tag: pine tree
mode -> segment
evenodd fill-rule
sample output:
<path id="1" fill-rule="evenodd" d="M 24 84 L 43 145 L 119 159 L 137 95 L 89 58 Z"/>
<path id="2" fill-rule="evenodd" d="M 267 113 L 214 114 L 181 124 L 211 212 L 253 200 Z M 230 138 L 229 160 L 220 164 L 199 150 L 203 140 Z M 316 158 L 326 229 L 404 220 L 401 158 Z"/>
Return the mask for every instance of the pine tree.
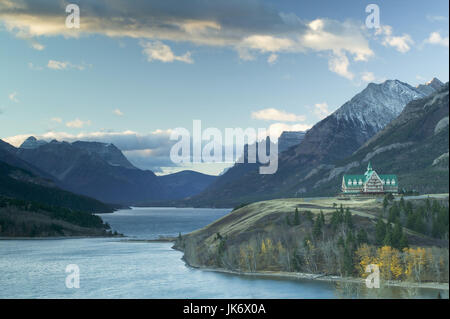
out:
<path id="1" fill-rule="evenodd" d="M 294 216 L 294 225 L 299 225 L 300 223 L 298 208 L 296 208 Z"/>
<path id="2" fill-rule="evenodd" d="M 397 218 L 397 221 L 392 232 L 391 241 L 392 247 L 399 249 L 400 247 L 400 242 L 403 236 L 403 232 L 402 227 L 399 220 Z"/>
<path id="3" fill-rule="evenodd" d="M 375 240 L 377 245 L 382 245 L 385 237 L 386 235 L 386 226 L 382 219 L 380 218 L 378 218 L 377 223 L 375 227 Z"/>
<path id="4" fill-rule="evenodd" d="M 362 245 L 363 244 L 367 244 L 368 242 L 368 237 L 367 233 L 364 228 L 363 230 L 362 227 L 358 232 L 357 236 L 357 240 L 358 246 Z"/>
<path id="5" fill-rule="evenodd" d="M 383 245 L 386 246 L 391 246 L 392 248 L 392 230 L 389 224 L 388 225 L 386 228 L 386 232 L 385 237 L 383 240 Z"/>
<path id="6" fill-rule="evenodd" d="M 318 239 L 320 236 L 322 232 L 322 221 L 320 215 L 317 215 L 316 219 L 314 223 L 313 230 L 313 235 L 315 239 Z"/>
<path id="7" fill-rule="evenodd" d="M 344 220 L 345 225 L 350 229 L 354 228 L 353 227 L 353 224 L 352 217 L 351 213 L 348 207 L 347 207 L 345 211 Z"/>

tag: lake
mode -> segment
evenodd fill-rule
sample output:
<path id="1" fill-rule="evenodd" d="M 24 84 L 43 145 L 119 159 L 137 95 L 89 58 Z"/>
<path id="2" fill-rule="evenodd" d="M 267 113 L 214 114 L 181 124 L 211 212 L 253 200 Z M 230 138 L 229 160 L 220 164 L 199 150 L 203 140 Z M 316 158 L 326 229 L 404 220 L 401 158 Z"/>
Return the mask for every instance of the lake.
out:
<path id="1" fill-rule="evenodd" d="M 342 296 L 333 283 L 304 280 L 279 280 L 256 277 L 241 276 L 205 271 L 188 267 L 182 260 L 182 253 L 171 249 L 171 243 L 141 241 L 145 239 L 153 239 L 163 236 L 175 236 L 196 230 L 227 214 L 231 210 L 223 209 L 160 208 L 132 208 L 100 216 L 115 230 L 128 236 L 127 238 L 38 239 L 22 240 L 0 240 L 0 298 L 334 298 Z M 69 263 L 78 265 L 80 273 L 80 288 L 66 288 L 66 267 Z M 430 298 L 438 295 L 435 290 L 416 290 L 414 297 Z M 398 298 L 407 296 L 402 290 L 389 288 L 385 296 Z"/>

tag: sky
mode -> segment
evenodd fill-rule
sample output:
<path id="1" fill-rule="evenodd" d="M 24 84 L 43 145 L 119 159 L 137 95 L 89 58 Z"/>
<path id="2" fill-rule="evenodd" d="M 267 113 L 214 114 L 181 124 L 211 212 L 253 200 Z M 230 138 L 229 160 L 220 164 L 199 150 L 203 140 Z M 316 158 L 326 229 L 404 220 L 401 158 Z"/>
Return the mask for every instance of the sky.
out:
<path id="1" fill-rule="evenodd" d="M 179 166 L 170 161 L 170 132 L 179 126 L 192 131 L 193 120 L 201 120 L 202 128 L 267 128 L 276 136 L 284 130 L 306 130 L 332 112 L 372 82 L 378 83 L 388 79 L 398 79 L 413 85 L 426 82 L 435 77 L 446 83 L 449 77 L 449 31 L 448 1 L 364 1 L 358 0 L 336 1 L 272 1 L 240 0 L 214 1 L 200 0 L 182 1 L 166 0 L 150 1 L 104 0 L 75 2 L 80 8 L 80 28 L 67 28 L 66 23 L 68 1 L 20 0 L 0 0 L 0 138 L 16 146 L 31 134 L 39 138 L 73 141 L 78 139 L 114 143 L 138 167 L 164 174 L 186 168 L 217 174 L 230 164 L 199 164 Z M 368 28 L 366 6 L 371 3 L 378 4 L 380 21 L 379 28 Z"/>

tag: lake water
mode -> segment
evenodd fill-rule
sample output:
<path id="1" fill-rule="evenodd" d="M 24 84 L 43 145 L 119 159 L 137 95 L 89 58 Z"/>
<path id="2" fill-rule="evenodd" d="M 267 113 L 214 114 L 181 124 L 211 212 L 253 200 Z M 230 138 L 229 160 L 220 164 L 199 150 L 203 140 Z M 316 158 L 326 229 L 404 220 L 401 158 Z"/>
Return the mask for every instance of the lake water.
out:
<path id="1" fill-rule="evenodd" d="M 100 216 L 116 230 L 130 237 L 125 239 L 117 238 L 52 239 L 30 240 L 0 240 L 0 298 L 335 298 L 340 296 L 333 283 L 302 280 L 278 280 L 240 276 L 204 271 L 187 267 L 181 259 L 182 253 L 171 249 L 172 243 L 145 242 L 141 239 L 153 239 L 162 236 L 174 236 L 198 229 L 227 214 L 230 210 L 214 209 L 135 208 Z M 80 288 L 68 289 L 65 284 L 67 274 L 65 270 L 68 264 L 77 264 L 80 271 Z M 435 297 L 437 293 L 431 290 L 422 290 L 414 297 Z M 394 297 L 405 297 L 399 289 L 390 289 L 388 295 Z"/>

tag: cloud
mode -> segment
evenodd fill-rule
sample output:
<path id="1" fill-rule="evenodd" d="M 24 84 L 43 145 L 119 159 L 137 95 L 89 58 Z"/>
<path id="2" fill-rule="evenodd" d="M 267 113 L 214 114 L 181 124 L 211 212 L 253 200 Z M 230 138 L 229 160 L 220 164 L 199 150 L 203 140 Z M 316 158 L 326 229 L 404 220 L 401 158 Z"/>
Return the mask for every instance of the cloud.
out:
<path id="1" fill-rule="evenodd" d="M 89 125 L 92 123 L 88 120 L 89 121 L 83 121 L 77 118 L 76 119 L 72 121 L 66 122 L 66 126 L 70 128 L 81 128 L 87 125 Z"/>
<path id="2" fill-rule="evenodd" d="M 322 119 L 329 115 L 331 113 L 328 108 L 328 104 L 325 102 L 321 103 L 317 103 L 314 105 L 314 109 L 313 111 L 316 116 L 320 119 Z"/>
<path id="3" fill-rule="evenodd" d="M 13 92 L 8 95 L 9 100 L 11 100 L 13 102 L 18 103 L 19 101 L 17 97 L 18 93 L 17 92 Z"/>
<path id="4" fill-rule="evenodd" d="M 58 117 L 54 117 L 50 119 L 52 120 L 50 121 L 58 123 L 62 123 L 64 121 L 60 118 Z"/>
<path id="5" fill-rule="evenodd" d="M 392 27 L 388 25 L 384 25 L 377 29 L 375 34 L 382 36 L 382 44 L 387 47 L 393 47 L 399 52 L 404 53 L 408 52 L 411 48 L 410 46 L 415 43 L 414 42 L 409 34 L 404 34 L 401 36 L 394 36 Z"/>
<path id="6" fill-rule="evenodd" d="M 40 51 L 44 50 L 45 46 L 35 41 L 32 41 L 31 43 L 31 47 L 36 50 Z"/>
<path id="7" fill-rule="evenodd" d="M 29 61 L 28 66 L 31 70 L 39 70 L 37 71 L 43 70 L 43 67 L 34 65 L 31 61 L 30 63 Z"/>
<path id="8" fill-rule="evenodd" d="M 367 82 L 371 82 L 375 81 L 375 74 L 374 76 L 373 72 L 363 72 L 361 77 L 362 81 Z"/>
<path id="9" fill-rule="evenodd" d="M 179 1 L 175 0 L 159 0 L 135 2 L 120 0 L 113 1 L 99 0 L 94 2 L 81 0 L 77 2 L 82 9 L 82 29 L 68 29 L 61 21 L 61 13 L 64 13 L 64 2 L 49 2 L 45 0 L 23 0 L 19 2 L 7 1 L 0 2 L 0 18 L 9 32 L 21 37 L 31 39 L 53 36 L 63 36 L 67 38 L 78 38 L 82 36 L 97 34 L 115 38 L 131 37 L 143 41 L 143 52 L 149 61 L 176 62 L 193 63 L 190 52 L 177 56 L 165 41 L 191 43 L 191 44 L 230 48 L 236 51 L 242 60 L 254 60 L 258 54 L 270 54 L 268 63 L 273 63 L 281 53 L 327 53 L 330 60 L 330 70 L 349 79 L 353 77 L 348 69 L 351 61 L 366 61 L 375 54 L 370 48 L 362 24 L 349 21 L 338 21 L 325 18 L 310 20 L 302 19 L 292 13 L 280 13 L 273 7 L 257 1 L 247 0 L 211 1 L 206 6 L 204 0 Z"/>
<path id="10" fill-rule="evenodd" d="M 435 45 L 440 45 L 448 48 L 449 46 L 449 36 L 445 37 L 442 37 L 439 32 L 432 32 L 429 36 L 425 41 L 427 43 Z"/>
<path id="11" fill-rule="evenodd" d="M 147 61 L 151 62 L 157 60 L 165 63 L 170 62 L 178 61 L 191 64 L 194 62 L 191 57 L 191 53 L 187 52 L 181 56 L 176 56 L 168 45 L 164 44 L 160 41 L 146 41 L 148 42 L 141 41 L 140 44 L 143 48 L 143 53 L 147 56 Z"/>
<path id="12" fill-rule="evenodd" d="M 81 71 L 85 69 L 85 65 L 76 65 L 66 61 L 63 61 L 49 60 L 47 66 L 49 69 L 56 70 L 76 69 Z"/>
<path id="13" fill-rule="evenodd" d="M 427 20 L 429 20 L 431 22 L 444 22 L 448 21 L 448 17 L 436 15 L 432 15 L 428 14 L 429 15 L 426 15 Z"/>
<path id="14" fill-rule="evenodd" d="M 123 116 L 124 115 L 122 111 L 120 109 L 116 109 L 112 112 L 116 115 L 119 116 Z"/>
<path id="15" fill-rule="evenodd" d="M 295 122 L 300 122 L 305 120 L 305 117 L 302 115 L 298 115 L 273 108 L 267 108 L 258 111 L 252 112 L 251 117 L 254 119 L 270 121 Z"/>
<path id="16" fill-rule="evenodd" d="M 267 61 L 269 64 L 273 64 L 277 61 L 278 57 L 278 55 L 273 53 L 268 57 Z"/>
<path id="17" fill-rule="evenodd" d="M 337 73 L 339 75 L 351 80 L 354 78 L 354 74 L 348 70 L 349 65 L 349 61 L 346 55 L 340 53 L 335 55 L 329 60 L 329 67 L 330 71 Z"/>
<path id="18" fill-rule="evenodd" d="M 271 124 L 267 130 L 267 136 L 269 136 L 272 138 L 279 138 L 280 135 L 285 131 L 305 131 L 309 130 L 312 126 L 313 125 L 303 124 L 297 124 L 277 123 L 273 123 L 275 124 Z M 264 136 L 259 136 L 259 140 L 266 137 Z"/>

